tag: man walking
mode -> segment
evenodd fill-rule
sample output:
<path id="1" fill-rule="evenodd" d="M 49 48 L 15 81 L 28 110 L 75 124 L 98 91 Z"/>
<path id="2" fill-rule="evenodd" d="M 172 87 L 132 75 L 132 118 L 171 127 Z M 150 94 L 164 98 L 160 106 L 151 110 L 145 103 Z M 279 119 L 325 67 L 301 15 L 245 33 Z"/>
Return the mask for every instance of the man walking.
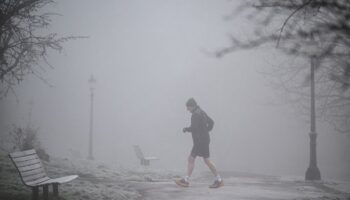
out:
<path id="1" fill-rule="evenodd" d="M 189 181 L 193 171 L 195 162 L 196 156 L 203 157 L 203 160 L 215 177 L 215 180 L 213 184 L 208 187 L 213 188 L 217 188 L 223 186 L 223 181 L 217 171 L 215 166 L 209 158 L 210 156 L 209 146 L 210 140 L 209 131 L 211 131 L 215 122 L 199 107 L 194 99 L 190 98 L 186 103 L 187 110 L 192 113 L 191 120 L 191 126 L 183 129 L 183 132 L 191 132 L 193 141 L 193 147 L 190 154 L 188 158 L 187 175 L 181 179 L 174 182 L 179 185 L 183 187 L 189 187 Z"/>

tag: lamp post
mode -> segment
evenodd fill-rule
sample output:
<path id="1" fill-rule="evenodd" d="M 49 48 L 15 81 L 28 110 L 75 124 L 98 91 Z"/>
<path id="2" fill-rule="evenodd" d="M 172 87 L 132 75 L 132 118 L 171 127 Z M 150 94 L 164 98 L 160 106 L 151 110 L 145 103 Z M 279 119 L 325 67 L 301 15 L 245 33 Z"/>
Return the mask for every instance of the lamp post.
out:
<path id="1" fill-rule="evenodd" d="M 88 158 L 89 160 L 93 160 L 94 159 L 93 154 L 93 104 L 94 92 L 94 88 L 96 81 L 93 76 L 92 74 L 90 78 L 88 81 L 90 88 L 90 115 L 89 132 L 89 147 L 88 152 L 89 150 Z"/>
<path id="2" fill-rule="evenodd" d="M 306 172 L 305 179 L 308 180 L 320 180 L 321 178 L 320 172 L 317 166 L 316 142 L 317 137 L 316 128 L 316 121 L 315 100 L 315 80 L 314 76 L 315 70 L 315 66 L 318 61 L 317 62 L 317 57 L 314 56 L 310 58 L 311 69 L 310 80 L 311 91 L 310 89 L 311 97 L 311 110 L 310 114 L 311 120 L 311 127 L 309 135 L 310 137 L 310 159 L 309 166 Z"/>

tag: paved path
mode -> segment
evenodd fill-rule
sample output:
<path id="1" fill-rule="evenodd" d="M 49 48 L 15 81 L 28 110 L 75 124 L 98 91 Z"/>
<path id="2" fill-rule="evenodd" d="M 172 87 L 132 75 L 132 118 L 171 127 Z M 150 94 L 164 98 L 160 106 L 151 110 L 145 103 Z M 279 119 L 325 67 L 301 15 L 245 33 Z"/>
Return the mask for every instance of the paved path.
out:
<path id="1" fill-rule="evenodd" d="M 226 175 L 224 181 L 226 185 L 218 189 L 209 189 L 208 187 L 210 178 L 205 176 L 197 178 L 191 182 L 191 186 L 188 188 L 183 188 L 178 186 L 171 180 L 155 180 L 148 182 L 134 182 L 133 185 L 141 192 L 142 196 L 141 200 L 194 200 L 198 199 L 203 200 L 300 200 L 319 199 L 328 200 L 333 199 L 342 200 L 346 200 L 350 199 L 350 194 L 333 189 L 322 182 L 306 182 L 301 179 L 290 179 L 268 176 L 241 176 L 239 177 Z"/>

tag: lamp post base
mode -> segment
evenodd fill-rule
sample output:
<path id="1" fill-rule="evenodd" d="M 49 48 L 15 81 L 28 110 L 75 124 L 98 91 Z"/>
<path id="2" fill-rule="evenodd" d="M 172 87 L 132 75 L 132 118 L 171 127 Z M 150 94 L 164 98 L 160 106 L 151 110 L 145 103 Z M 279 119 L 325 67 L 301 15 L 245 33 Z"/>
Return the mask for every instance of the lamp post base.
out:
<path id="1" fill-rule="evenodd" d="M 321 180 L 321 175 L 319 170 L 316 166 L 314 167 L 309 167 L 306 172 L 305 179 L 306 180 Z"/>

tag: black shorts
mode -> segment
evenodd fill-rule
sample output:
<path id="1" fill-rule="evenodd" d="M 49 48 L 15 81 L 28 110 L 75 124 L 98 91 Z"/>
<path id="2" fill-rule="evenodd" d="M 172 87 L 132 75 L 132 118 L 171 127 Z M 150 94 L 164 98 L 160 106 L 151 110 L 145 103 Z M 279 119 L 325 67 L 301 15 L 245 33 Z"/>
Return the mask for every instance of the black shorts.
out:
<path id="1" fill-rule="evenodd" d="M 196 143 L 194 144 L 192 149 L 191 152 L 191 156 L 195 158 L 197 156 L 205 158 L 209 158 L 210 157 L 209 146 L 209 142 L 202 142 L 200 143 Z"/>

